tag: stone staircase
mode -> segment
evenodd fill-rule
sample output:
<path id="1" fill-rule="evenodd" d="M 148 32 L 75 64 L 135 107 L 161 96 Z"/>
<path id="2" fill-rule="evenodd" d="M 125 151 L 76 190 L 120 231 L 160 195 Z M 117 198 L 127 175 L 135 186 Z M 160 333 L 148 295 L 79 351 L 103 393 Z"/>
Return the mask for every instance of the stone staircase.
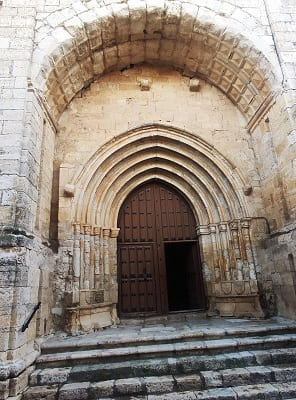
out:
<path id="1" fill-rule="evenodd" d="M 255 320 L 191 319 L 139 325 L 123 325 L 96 333 L 75 337 L 55 337 L 43 343 L 40 355 L 36 362 L 36 369 L 30 377 L 30 387 L 23 395 L 22 400 L 44 399 L 50 400 L 145 399 L 151 400 L 162 399 L 202 399 L 206 400 L 251 399 L 296 399 L 296 322 L 281 319 Z"/>

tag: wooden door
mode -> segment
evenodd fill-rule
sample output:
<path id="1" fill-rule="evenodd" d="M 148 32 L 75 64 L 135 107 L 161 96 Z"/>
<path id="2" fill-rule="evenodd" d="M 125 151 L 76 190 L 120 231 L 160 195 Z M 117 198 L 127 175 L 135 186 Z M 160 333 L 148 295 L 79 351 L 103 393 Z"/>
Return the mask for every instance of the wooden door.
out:
<path id="1" fill-rule="evenodd" d="M 169 310 L 167 287 L 167 273 L 166 269 L 170 263 L 166 264 L 165 243 L 171 243 L 192 242 L 197 246 L 195 226 L 195 218 L 189 205 L 180 193 L 170 187 L 158 181 L 152 181 L 138 187 L 130 194 L 123 204 L 119 213 L 118 224 L 120 231 L 118 242 L 118 271 L 119 293 L 119 315 L 125 317 L 131 317 L 166 314 Z M 192 249 L 188 270 L 198 271 L 194 276 L 201 281 L 199 254 Z M 187 287 L 202 287 L 202 282 L 200 282 Z M 180 274 L 184 272 L 180 267 Z M 194 289 L 190 295 L 194 296 Z M 202 288 L 198 295 L 201 296 Z"/>

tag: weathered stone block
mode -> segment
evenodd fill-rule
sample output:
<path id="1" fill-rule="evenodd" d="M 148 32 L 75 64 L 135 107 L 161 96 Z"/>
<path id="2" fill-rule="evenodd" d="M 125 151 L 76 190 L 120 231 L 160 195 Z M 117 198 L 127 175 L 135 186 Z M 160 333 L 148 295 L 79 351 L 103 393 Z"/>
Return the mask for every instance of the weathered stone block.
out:
<path id="1" fill-rule="evenodd" d="M 88 398 L 88 390 L 90 386 L 90 382 L 84 382 L 82 383 L 76 383 L 66 384 L 61 387 L 59 391 L 59 400 L 87 400 Z"/>

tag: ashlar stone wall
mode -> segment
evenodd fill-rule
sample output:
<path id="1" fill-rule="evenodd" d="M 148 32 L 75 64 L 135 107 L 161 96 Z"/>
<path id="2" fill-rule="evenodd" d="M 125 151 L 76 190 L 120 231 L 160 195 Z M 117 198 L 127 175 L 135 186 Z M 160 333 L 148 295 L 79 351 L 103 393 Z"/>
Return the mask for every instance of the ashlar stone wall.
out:
<path id="1" fill-rule="evenodd" d="M 194 97 L 216 116 L 206 138 L 209 143 L 228 141 L 229 145 L 221 147 L 224 156 L 237 167 L 240 163 L 239 154 L 246 164 L 246 184 L 252 182 L 253 192 L 245 201 L 261 216 L 265 217 L 269 230 L 261 222 L 252 230 L 257 241 L 256 254 L 261 270 L 257 269 L 257 277 L 264 303 L 270 306 L 270 312 L 295 318 L 295 208 L 295 92 L 296 88 L 295 67 L 295 5 L 293 0 L 220 1 L 216 0 L 165 1 L 143 0 L 115 1 L 83 0 L 2 0 L 0 7 L 0 193 L 1 259 L 0 298 L 1 370 L 0 397 L 14 396 L 26 383 L 28 368 L 34 358 L 34 341 L 36 336 L 48 333 L 53 326 L 52 319 L 60 314 L 60 306 L 52 306 L 50 294 L 54 287 L 62 288 L 60 283 L 65 275 L 61 262 L 56 268 L 58 241 L 58 213 L 62 206 L 71 203 L 71 197 L 58 204 L 60 186 L 58 172 L 61 154 L 65 154 L 70 166 L 83 162 L 73 144 L 62 140 L 66 119 L 77 106 L 90 115 L 98 112 L 90 97 L 99 99 L 98 86 L 106 95 L 104 109 L 99 109 L 98 114 L 111 110 L 112 105 L 107 102 L 108 79 L 115 79 L 114 91 L 122 100 L 117 79 L 130 79 L 135 91 L 125 82 L 125 91 L 138 100 L 137 107 L 143 118 L 147 115 L 147 102 L 154 103 L 153 120 L 159 120 L 156 107 L 164 107 L 163 90 L 172 91 L 177 80 L 180 99 L 186 97 L 195 111 Z M 80 144 L 86 159 L 89 147 L 82 138 L 84 133 L 94 147 L 129 127 L 127 122 L 119 119 L 113 110 L 110 125 L 96 123 L 94 118 L 74 117 L 80 128 Z M 130 66 L 145 62 L 165 65 L 178 71 L 167 74 L 168 81 L 162 82 L 167 73 L 161 72 L 156 85 L 153 76 L 151 90 L 143 95 Z M 180 124 L 179 128 L 200 132 L 198 117 L 203 127 L 208 122 L 201 112 L 199 116 L 187 109 L 175 112 L 168 108 L 160 119 Z M 39 301 L 43 301 L 28 330 L 21 332 L 21 326 Z M 200 79 L 200 92 L 187 92 L 189 77 Z M 99 132 L 93 140 L 90 129 L 82 124 L 87 120 Z M 127 111 L 129 104 L 116 98 L 115 103 Z M 237 131 L 225 117 L 224 113 L 237 122 Z M 142 120 L 130 112 L 128 116 L 135 124 Z M 228 110 L 230 100 L 240 111 Z M 153 89 L 157 91 L 160 104 L 152 97 Z M 126 68 L 123 74 L 105 75 Z M 60 278 L 52 280 L 54 267 Z M 213 110 L 218 103 L 223 113 Z M 224 130 L 219 132 L 217 119 Z M 216 98 L 217 104 L 211 103 L 210 98 Z M 194 120 L 191 129 L 188 119 Z M 255 198 L 254 206 L 248 201 Z M 84 99 L 90 108 L 86 110 Z"/>

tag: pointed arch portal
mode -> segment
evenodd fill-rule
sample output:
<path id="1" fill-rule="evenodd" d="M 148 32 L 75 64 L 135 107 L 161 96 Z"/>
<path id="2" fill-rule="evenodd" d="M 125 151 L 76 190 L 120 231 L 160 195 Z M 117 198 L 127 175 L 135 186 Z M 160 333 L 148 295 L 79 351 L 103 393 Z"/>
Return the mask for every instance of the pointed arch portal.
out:
<path id="1" fill-rule="evenodd" d="M 61 167 L 61 181 L 65 183 L 72 174 L 72 179 L 67 185 L 74 197 L 63 195 L 59 227 L 67 243 L 74 244 L 68 251 L 73 254 L 71 285 L 71 305 L 68 309 L 69 331 L 87 330 L 116 323 L 118 306 L 121 316 L 141 314 L 165 314 L 169 311 L 204 307 L 203 286 L 207 300 L 208 313 L 212 315 L 237 316 L 262 316 L 255 269 L 256 265 L 255 253 L 251 235 L 252 219 L 249 215 L 249 203 L 243 191 L 246 183 L 239 171 L 214 148 L 196 135 L 170 126 L 153 124 L 136 128 L 119 135 L 98 149 L 82 168 L 73 173 L 66 164 Z M 154 197 L 153 214 L 160 213 L 161 190 L 166 203 L 171 196 L 177 210 L 181 203 L 191 220 L 189 233 L 185 233 L 187 228 L 183 224 L 183 233 L 180 237 L 166 235 L 166 227 L 154 220 L 154 233 L 149 240 L 140 241 L 144 233 L 149 236 L 147 213 L 142 215 L 141 204 L 148 206 L 148 187 L 149 181 L 153 192 L 158 192 L 158 196 Z M 132 201 L 137 205 L 136 224 L 126 221 Z M 173 266 L 175 260 L 180 261 L 187 258 L 185 274 L 178 275 L 178 267 Z M 188 280 L 184 279 L 182 290 L 173 281 L 180 283 L 184 276 L 194 273 L 193 287 L 188 286 Z M 137 251 L 142 254 L 141 268 L 134 271 Z M 151 264 L 155 277 L 144 284 L 141 280 L 151 278 L 146 267 Z M 193 242 L 197 253 L 197 237 L 200 248 L 200 258 L 193 259 Z M 167 275 L 167 267 L 170 263 L 178 278 Z M 134 229 L 137 234 L 134 241 L 126 240 Z M 177 245 L 178 240 L 188 240 L 187 244 Z M 118 248 L 121 264 L 118 270 L 117 259 Z M 137 299 L 135 307 L 131 297 Z M 127 268 L 122 265 L 128 262 Z"/>
<path id="2" fill-rule="evenodd" d="M 141 316 L 165 314 L 171 311 L 179 311 L 191 309 L 205 309 L 204 289 L 202 279 L 201 262 L 196 231 L 196 222 L 190 206 L 184 196 L 174 188 L 158 180 L 154 180 L 143 184 L 132 191 L 122 205 L 119 213 L 118 224 L 120 231 L 118 239 L 118 255 L 119 315 L 124 317 L 129 316 Z"/>

